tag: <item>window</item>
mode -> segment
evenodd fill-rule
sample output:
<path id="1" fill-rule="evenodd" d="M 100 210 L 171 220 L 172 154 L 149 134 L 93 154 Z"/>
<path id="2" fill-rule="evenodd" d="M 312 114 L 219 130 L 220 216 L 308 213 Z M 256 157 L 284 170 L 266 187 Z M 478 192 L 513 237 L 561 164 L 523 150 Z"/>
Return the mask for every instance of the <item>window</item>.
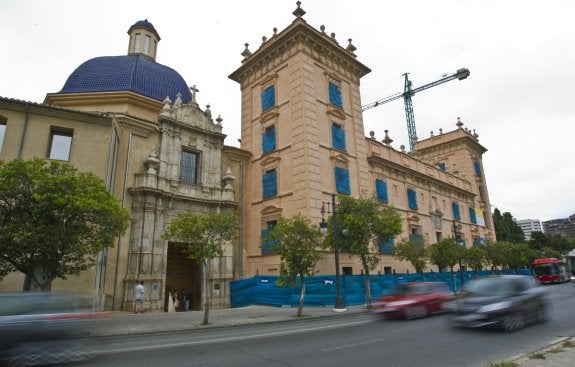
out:
<path id="1" fill-rule="evenodd" d="M 344 127 L 334 122 L 333 124 L 332 122 L 332 144 L 333 148 L 340 149 L 338 150 L 346 151 L 346 146 L 345 131 Z"/>
<path id="2" fill-rule="evenodd" d="M 267 237 L 273 230 L 277 224 L 277 220 L 271 220 L 266 222 L 265 228 L 261 230 L 261 253 L 266 254 L 275 253 L 274 247 L 276 242 Z"/>
<path id="3" fill-rule="evenodd" d="M 407 191 L 408 204 L 409 208 L 413 210 L 417 210 L 418 208 L 417 201 L 417 197 L 416 192 L 414 189 L 408 188 Z"/>
<path id="4" fill-rule="evenodd" d="M 377 200 L 382 202 L 386 204 L 388 204 L 389 200 L 388 201 L 387 185 L 385 181 L 377 179 L 376 182 L 376 194 Z"/>
<path id="5" fill-rule="evenodd" d="M 69 161 L 72 141 L 72 137 L 73 135 L 71 131 L 52 130 L 50 138 L 50 148 L 48 158 L 51 159 L 58 160 Z"/>
<path id="6" fill-rule="evenodd" d="M 439 166 L 440 170 L 444 172 L 446 172 L 446 164 L 444 163 L 440 163 Z"/>
<path id="7" fill-rule="evenodd" d="M 342 108 L 342 96 L 340 86 L 330 81 L 329 86 L 329 103 L 337 107 Z"/>
<path id="8" fill-rule="evenodd" d="M 452 202 L 453 216 L 454 220 L 461 220 L 460 208 L 458 203 L 456 202 Z"/>
<path id="9" fill-rule="evenodd" d="M 144 54 L 149 55 L 150 53 L 151 37 L 148 35 L 145 36 L 144 49 Z"/>
<path id="10" fill-rule="evenodd" d="M 481 176 L 481 168 L 479 162 L 476 160 L 473 162 L 474 164 L 475 175 L 479 177 Z"/>
<path id="11" fill-rule="evenodd" d="M 182 150 L 182 153 L 180 167 L 180 181 L 184 183 L 193 184 L 197 184 L 199 154 L 197 153 L 186 150 Z"/>
<path id="12" fill-rule="evenodd" d="M 378 246 L 380 254 L 381 253 L 388 254 L 392 254 L 393 252 L 394 245 L 395 241 L 393 236 L 388 236 L 390 237 L 384 238 L 379 240 Z"/>
<path id="13" fill-rule="evenodd" d="M 470 220 L 472 223 L 477 224 L 477 218 L 476 213 L 474 208 L 470 207 L 469 210 L 470 216 Z"/>
<path id="14" fill-rule="evenodd" d="M 277 188 L 277 173 L 275 168 L 264 172 L 266 173 L 262 176 L 263 196 L 264 199 L 271 197 L 276 196 L 278 191 Z"/>
<path id="15" fill-rule="evenodd" d="M 272 85 L 263 90 L 261 94 L 261 102 L 262 112 L 264 112 L 274 106 L 275 106 L 275 92 L 274 85 Z"/>
<path id="16" fill-rule="evenodd" d="M 140 52 L 141 39 L 141 35 L 140 33 L 136 33 L 135 36 L 134 47 L 133 52 Z"/>
<path id="17" fill-rule="evenodd" d="M 5 136 L 6 127 L 6 123 L 1 121 L 0 122 L 0 152 L 1 152 L 3 145 L 4 138 Z"/>
<path id="18" fill-rule="evenodd" d="M 347 168 L 337 167 L 335 167 L 335 175 L 336 191 L 339 193 L 347 194 L 351 194 L 350 186 L 350 182 L 349 171 Z"/>
<path id="19" fill-rule="evenodd" d="M 276 144 L 275 127 L 276 126 L 272 125 L 266 128 L 262 134 L 262 148 L 263 154 L 265 154 L 272 151 L 276 149 Z"/>

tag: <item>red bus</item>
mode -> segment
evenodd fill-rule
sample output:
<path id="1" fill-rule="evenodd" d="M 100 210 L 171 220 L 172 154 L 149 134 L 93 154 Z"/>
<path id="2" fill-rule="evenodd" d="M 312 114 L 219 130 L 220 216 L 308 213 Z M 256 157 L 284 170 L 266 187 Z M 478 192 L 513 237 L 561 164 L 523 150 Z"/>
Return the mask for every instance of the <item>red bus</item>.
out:
<path id="1" fill-rule="evenodd" d="M 555 258 L 540 258 L 534 260 L 533 265 L 533 273 L 543 284 L 557 283 L 561 283 L 569 281 L 570 277 L 567 270 L 565 261 Z"/>

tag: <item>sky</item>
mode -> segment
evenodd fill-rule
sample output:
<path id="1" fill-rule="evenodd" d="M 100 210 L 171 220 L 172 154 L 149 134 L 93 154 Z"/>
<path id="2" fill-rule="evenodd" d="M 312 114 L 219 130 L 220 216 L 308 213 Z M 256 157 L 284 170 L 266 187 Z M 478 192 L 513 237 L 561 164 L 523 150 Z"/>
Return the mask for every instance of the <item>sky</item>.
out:
<path id="1" fill-rule="evenodd" d="M 372 70 L 361 79 L 362 106 L 404 90 L 404 74 L 408 72 L 414 88 L 434 81 L 463 67 L 470 69 L 470 76 L 463 81 L 453 80 L 415 94 L 412 98 L 417 135 L 420 139 L 456 128 L 457 118 L 479 135 L 479 143 L 489 150 L 483 156 L 484 173 L 492 207 L 512 214 L 514 218 L 547 220 L 567 217 L 575 212 L 575 155 L 573 151 L 575 132 L 575 0 L 412 0 L 408 1 L 368 0 L 303 0 L 301 6 L 306 12 L 303 18 L 318 30 L 322 24 L 328 34 L 334 33 L 339 44 L 345 47 L 351 37 L 358 60 Z M 96 1 L 66 0 L 0 0 L 0 32 L 4 36 L 0 61 L 0 96 L 42 103 L 47 93 L 59 92 L 69 75 L 83 62 L 95 57 L 128 54 L 128 28 L 138 20 L 149 19 L 161 36 L 156 61 L 177 70 L 190 86 L 197 85 L 197 101 L 203 109 L 209 103 L 214 116 L 221 115 L 226 145 L 239 146 L 240 130 L 240 88 L 228 76 L 240 66 L 245 42 L 253 53 L 262 44 L 262 36 L 271 37 L 274 26 L 280 31 L 293 22 L 296 0 L 221 0 L 199 1 L 100 0 Z M 403 100 L 399 99 L 364 112 L 365 135 L 373 130 L 378 141 L 384 138 L 384 129 L 394 141 L 391 146 L 399 150 L 401 145 L 409 146 Z"/>

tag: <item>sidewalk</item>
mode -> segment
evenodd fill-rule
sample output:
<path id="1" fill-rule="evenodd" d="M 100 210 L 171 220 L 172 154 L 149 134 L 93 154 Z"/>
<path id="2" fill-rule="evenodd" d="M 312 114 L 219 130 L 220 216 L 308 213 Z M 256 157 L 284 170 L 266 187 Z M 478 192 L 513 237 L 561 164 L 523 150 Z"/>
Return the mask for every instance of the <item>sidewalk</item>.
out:
<path id="1" fill-rule="evenodd" d="M 246 306 L 241 308 L 209 310 L 209 325 L 201 325 L 204 315 L 204 311 L 197 311 L 170 313 L 145 313 L 137 314 L 126 312 L 113 312 L 110 317 L 99 319 L 89 329 L 89 335 L 97 337 L 179 331 L 250 324 L 284 322 L 323 317 L 343 317 L 350 315 L 367 312 L 364 305 L 348 307 L 346 312 L 335 312 L 333 307 L 304 307 L 302 317 L 297 317 L 297 307 Z M 526 353 L 492 365 L 494 367 L 570 367 L 575 366 L 575 337 L 568 337 L 558 340 L 547 348 Z"/>

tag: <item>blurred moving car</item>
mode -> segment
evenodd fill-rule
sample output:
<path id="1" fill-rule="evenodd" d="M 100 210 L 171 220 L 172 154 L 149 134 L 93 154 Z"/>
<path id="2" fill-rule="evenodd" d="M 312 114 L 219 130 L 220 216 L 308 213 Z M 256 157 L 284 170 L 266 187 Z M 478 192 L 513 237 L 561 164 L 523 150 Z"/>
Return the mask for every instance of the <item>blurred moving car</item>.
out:
<path id="1" fill-rule="evenodd" d="M 447 311 L 447 306 L 453 299 L 453 294 L 445 283 L 441 282 L 411 282 L 397 285 L 395 292 L 391 295 L 381 297 L 374 305 L 372 312 L 386 318 L 400 318 L 411 319 L 424 317 L 430 314 Z"/>
<path id="2" fill-rule="evenodd" d="M 547 322 L 550 317 L 550 302 L 546 291 L 535 277 L 524 275 L 499 275 L 476 278 L 465 284 L 461 296 L 454 304 L 454 311 L 451 317 L 451 322 L 455 326 L 475 328 L 480 327 L 499 327 L 506 331 L 512 331 L 522 328 L 527 324 L 533 322 Z"/>
<path id="3" fill-rule="evenodd" d="M 86 332 L 88 323 L 105 314 L 92 312 L 92 298 L 77 295 L 48 292 L 20 292 L 18 293 L 0 293 L 0 365 L 17 366 L 30 366 L 82 361 L 92 357 L 94 353 L 89 340 L 82 337 Z"/>

